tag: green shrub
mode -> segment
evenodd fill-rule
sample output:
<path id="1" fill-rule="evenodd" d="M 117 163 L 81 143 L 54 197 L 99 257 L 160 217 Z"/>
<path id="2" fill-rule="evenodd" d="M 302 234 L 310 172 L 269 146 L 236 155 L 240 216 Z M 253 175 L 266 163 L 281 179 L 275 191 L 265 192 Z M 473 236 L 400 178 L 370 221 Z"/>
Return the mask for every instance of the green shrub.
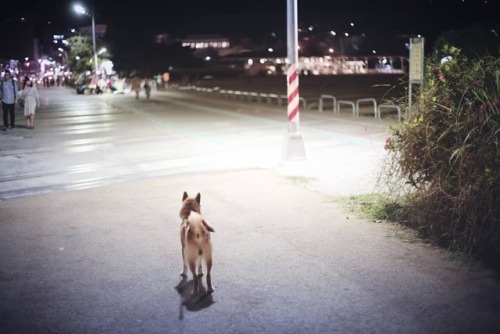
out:
<path id="1" fill-rule="evenodd" d="M 451 249 L 474 256 L 487 257 L 491 260 L 500 259 L 500 158 L 500 58 L 485 56 L 476 59 L 466 59 L 457 48 L 447 46 L 426 61 L 425 78 L 403 124 L 393 130 L 386 142 L 386 149 L 390 151 L 389 167 L 385 169 L 388 173 L 395 173 L 396 179 L 405 181 L 412 199 L 411 221 L 416 227 L 425 229 L 429 235 L 447 243 Z"/>

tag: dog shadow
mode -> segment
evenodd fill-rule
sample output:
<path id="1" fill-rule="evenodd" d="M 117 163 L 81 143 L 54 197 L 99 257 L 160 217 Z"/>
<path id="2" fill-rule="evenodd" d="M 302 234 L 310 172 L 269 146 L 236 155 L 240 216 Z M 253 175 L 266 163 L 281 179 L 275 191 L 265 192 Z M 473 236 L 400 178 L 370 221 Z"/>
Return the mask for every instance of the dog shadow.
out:
<path id="1" fill-rule="evenodd" d="M 178 284 L 175 288 L 179 294 L 180 298 L 179 309 L 179 318 L 181 321 L 184 317 L 184 307 L 187 311 L 196 312 L 209 307 L 214 303 L 212 295 L 206 293 L 206 289 L 200 282 L 200 290 L 198 294 L 193 294 L 194 282 L 192 279 L 188 281 L 187 277 L 183 277 L 183 278 Z"/>

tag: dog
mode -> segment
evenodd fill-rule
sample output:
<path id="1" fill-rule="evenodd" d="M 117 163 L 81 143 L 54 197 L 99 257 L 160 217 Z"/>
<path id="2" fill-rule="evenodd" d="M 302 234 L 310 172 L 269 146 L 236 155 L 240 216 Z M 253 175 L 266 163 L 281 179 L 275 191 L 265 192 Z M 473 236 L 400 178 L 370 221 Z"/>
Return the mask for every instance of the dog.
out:
<path id="1" fill-rule="evenodd" d="M 215 232 L 214 228 L 201 216 L 201 194 L 199 193 L 194 197 L 188 196 L 187 192 L 183 192 L 182 201 L 179 213 L 181 220 L 180 236 L 181 240 L 183 265 L 183 269 L 179 275 L 186 277 L 188 265 L 193 276 L 194 286 L 193 293 L 198 294 L 200 290 L 201 278 L 203 276 L 202 263 L 204 259 L 206 266 L 207 295 L 213 293 L 214 291 L 211 281 L 212 253 L 212 245 L 210 236 L 210 232 Z"/>

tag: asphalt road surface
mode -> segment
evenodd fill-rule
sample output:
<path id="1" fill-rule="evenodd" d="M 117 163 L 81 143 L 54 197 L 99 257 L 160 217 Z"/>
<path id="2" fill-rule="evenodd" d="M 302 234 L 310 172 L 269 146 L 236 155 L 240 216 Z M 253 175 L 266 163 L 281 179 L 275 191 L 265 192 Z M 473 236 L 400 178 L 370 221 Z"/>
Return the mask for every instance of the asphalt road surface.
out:
<path id="1" fill-rule="evenodd" d="M 150 100 L 136 100 L 130 95 L 81 96 L 66 88 L 40 89 L 43 105 L 36 117 L 34 131 L 20 127 L 0 133 L 0 333 L 445 333 L 498 333 L 500 329 L 500 282 L 496 274 L 477 265 L 453 260 L 449 253 L 417 238 L 414 233 L 391 223 L 376 223 L 358 218 L 337 203 L 337 196 L 373 191 L 387 131 L 394 119 L 375 120 L 371 117 L 309 113 L 301 113 L 301 131 L 304 136 L 307 158 L 303 161 L 283 161 L 281 152 L 287 122 L 283 110 L 255 104 L 244 104 L 173 92 L 155 92 Z M 212 278 L 215 290 L 211 296 L 191 296 L 192 281 L 180 279 L 181 264 L 178 211 L 183 191 L 202 194 L 202 213 L 215 228 Z"/>

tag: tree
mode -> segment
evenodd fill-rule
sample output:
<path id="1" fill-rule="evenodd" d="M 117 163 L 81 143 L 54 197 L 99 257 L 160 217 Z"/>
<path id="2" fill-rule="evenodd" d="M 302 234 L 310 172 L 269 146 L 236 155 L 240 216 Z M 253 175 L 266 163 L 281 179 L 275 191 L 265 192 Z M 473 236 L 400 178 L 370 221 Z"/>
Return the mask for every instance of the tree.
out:
<path id="1" fill-rule="evenodd" d="M 69 49 L 68 56 L 68 64 L 70 69 L 75 72 L 81 73 L 87 71 L 91 71 L 93 68 L 93 51 L 92 42 L 91 38 L 87 37 L 77 36 L 73 36 L 68 39 L 68 45 Z"/>

